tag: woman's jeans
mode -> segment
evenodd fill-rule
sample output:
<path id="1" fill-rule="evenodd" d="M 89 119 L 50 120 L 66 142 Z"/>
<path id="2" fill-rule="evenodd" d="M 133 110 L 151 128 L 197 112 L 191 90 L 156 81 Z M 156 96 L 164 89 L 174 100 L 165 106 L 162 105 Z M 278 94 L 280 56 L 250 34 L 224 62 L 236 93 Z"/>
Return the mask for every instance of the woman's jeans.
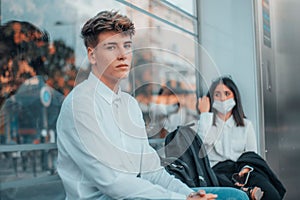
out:
<path id="1" fill-rule="evenodd" d="M 191 188 L 196 191 L 200 190 L 204 190 L 206 193 L 210 193 L 217 194 L 218 196 L 217 200 L 250 200 L 245 192 L 235 188 L 229 187 L 200 187 L 198 188 Z"/>

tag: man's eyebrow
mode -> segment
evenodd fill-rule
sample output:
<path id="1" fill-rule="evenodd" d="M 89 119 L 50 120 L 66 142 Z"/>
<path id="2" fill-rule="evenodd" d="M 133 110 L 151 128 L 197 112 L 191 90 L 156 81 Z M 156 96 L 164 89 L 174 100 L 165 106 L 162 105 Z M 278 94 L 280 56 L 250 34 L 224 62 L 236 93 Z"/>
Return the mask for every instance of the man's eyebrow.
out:
<path id="1" fill-rule="evenodd" d="M 103 46 L 110 45 L 117 45 L 117 42 L 106 42 L 108 43 L 104 43 Z"/>
<path id="2" fill-rule="evenodd" d="M 117 42 L 106 42 L 108 43 L 104 43 L 103 46 L 112 45 L 116 45 L 119 43 Z M 124 43 L 129 44 L 127 43 L 132 43 L 132 41 L 125 41 Z"/>

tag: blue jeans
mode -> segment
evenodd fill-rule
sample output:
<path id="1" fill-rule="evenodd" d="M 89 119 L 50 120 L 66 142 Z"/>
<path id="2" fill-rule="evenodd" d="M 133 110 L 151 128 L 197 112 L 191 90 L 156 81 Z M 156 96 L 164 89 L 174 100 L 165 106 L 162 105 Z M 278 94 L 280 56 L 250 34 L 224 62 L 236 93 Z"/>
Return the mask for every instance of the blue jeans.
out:
<path id="1" fill-rule="evenodd" d="M 210 193 L 217 194 L 218 196 L 217 200 L 249 200 L 249 199 L 246 193 L 238 189 L 230 187 L 201 187 L 197 188 L 191 188 L 196 191 L 200 190 L 200 189 L 205 191 L 206 193 Z"/>

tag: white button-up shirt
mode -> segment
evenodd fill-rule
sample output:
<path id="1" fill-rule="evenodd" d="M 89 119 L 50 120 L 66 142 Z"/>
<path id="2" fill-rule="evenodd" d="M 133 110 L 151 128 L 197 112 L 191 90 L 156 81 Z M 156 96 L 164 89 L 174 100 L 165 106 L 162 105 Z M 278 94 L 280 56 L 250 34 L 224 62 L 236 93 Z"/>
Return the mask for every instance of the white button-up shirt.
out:
<path id="1" fill-rule="evenodd" d="M 211 167 L 212 167 L 220 161 L 224 161 L 228 159 L 235 161 L 238 159 L 241 154 L 247 151 L 252 151 L 257 152 L 257 144 L 256 137 L 252 123 L 248 120 L 244 118 L 245 125 L 244 127 L 240 126 L 236 126 L 233 115 L 225 121 L 216 116 L 216 126 L 213 125 L 213 113 L 207 112 L 205 113 L 201 113 L 198 125 L 198 130 L 197 132 L 203 141 L 207 152 Z"/>
<path id="2" fill-rule="evenodd" d="M 57 123 L 57 129 L 58 137 L 57 141 L 58 149 L 58 173 L 62 180 L 66 193 L 67 199 L 121 199 L 136 198 L 159 199 L 186 199 L 186 197 L 192 190 L 175 178 L 167 173 L 160 164 L 160 160 L 155 150 L 149 145 L 144 123 L 140 109 L 136 100 L 130 95 L 119 90 L 116 94 L 104 84 L 91 72 L 88 79 L 76 86 L 66 98 L 63 103 Z M 141 174 L 140 178 L 136 175 Z"/>

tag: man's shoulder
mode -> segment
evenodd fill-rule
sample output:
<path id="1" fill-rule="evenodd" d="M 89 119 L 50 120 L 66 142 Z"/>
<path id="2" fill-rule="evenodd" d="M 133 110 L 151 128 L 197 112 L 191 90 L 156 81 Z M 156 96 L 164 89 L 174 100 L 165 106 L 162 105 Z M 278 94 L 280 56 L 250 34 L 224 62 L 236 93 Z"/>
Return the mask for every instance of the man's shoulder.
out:
<path id="1" fill-rule="evenodd" d="M 87 102 L 89 98 L 93 97 L 93 95 L 91 93 L 93 92 L 91 87 L 88 87 L 84 82 L 74 87 L 71 91 L 65 98 L 63 104 L 63 105 L 67 106 L 68 104 L 69 106 L 76 102 L 79 102 L 80 104 L 84 104 L 84 102 Z"/>

